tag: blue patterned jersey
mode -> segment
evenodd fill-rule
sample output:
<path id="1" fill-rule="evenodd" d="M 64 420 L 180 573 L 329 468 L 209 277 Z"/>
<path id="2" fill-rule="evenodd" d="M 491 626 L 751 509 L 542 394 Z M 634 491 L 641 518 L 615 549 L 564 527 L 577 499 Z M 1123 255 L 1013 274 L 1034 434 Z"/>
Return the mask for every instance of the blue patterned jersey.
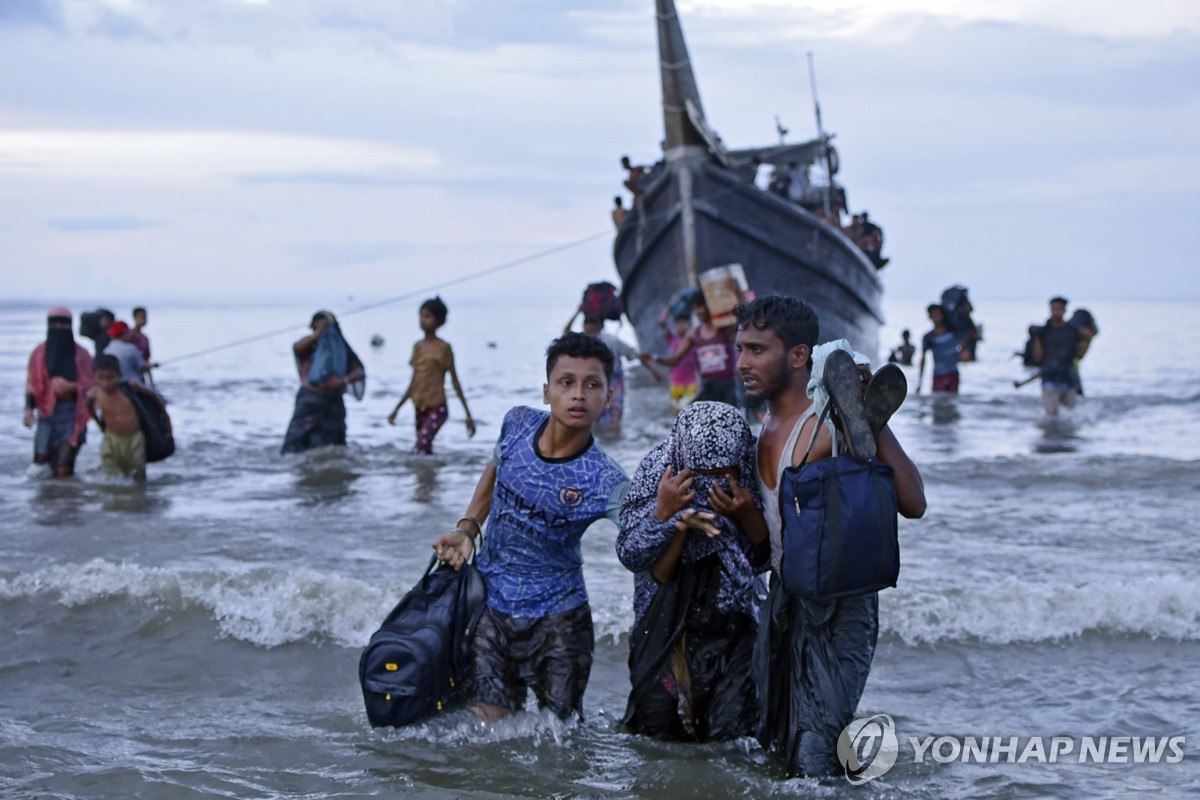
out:
<path id="1" fill-rule="evenodd" d="M 549 419 L 549 413 L 518 406 L 506 414 L 495 451 L 496 481 L 490 512 L 476 566 L 485 578 L 489 607 L 513 617 L 543 617 L 572 610 L 588 602 L 582 569 L 581 536 L 594 521 L 606 516 L 618 524 L 621 503 L 629 484 L 626 474 L 594 441 L 578 456 L 562 459 L 546 459 L 537 452 L 536 441 Z"/>

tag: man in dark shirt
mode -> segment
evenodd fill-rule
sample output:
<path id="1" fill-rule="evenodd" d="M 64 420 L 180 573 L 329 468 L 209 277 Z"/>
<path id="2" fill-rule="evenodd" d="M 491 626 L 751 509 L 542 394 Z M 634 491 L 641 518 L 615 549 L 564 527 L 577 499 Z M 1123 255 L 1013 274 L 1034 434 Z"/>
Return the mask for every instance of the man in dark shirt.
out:
<path id="1" fill-rule="evenodd" d="M 1068 324 L 1064 318 L 1068 301 L 1062 297 L 1055 297 L 1050 300 L 1050 317 L 1034 339 L 1034 360 L 1039 364 L 1042 385 L 1043 405 L 1048 417 L 1057 417 L 1059 407 L 1073 408 L 1079 392 L 1079 384 L 1075 359 L 1081 357 L 1085 345 L 1077 329 Z"/>

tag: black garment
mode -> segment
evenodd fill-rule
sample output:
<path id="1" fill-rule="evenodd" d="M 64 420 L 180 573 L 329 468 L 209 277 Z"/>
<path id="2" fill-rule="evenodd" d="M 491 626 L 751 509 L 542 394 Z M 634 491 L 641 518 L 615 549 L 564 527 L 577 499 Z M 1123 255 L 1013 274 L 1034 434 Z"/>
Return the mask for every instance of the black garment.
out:
<path id="1" fill-rule="evenodd" d="M 730 405 L 739 406 L 738 399 L 737 383 L 734 378 L 715 380 L 707 380 L 701 377 L 699 381 L 698 393 L 693 401 L 707 401 L 722 402 Z"/>
<path id="2" fill-rule="evenodd" d="M 574 716 L 583 719 L 583 698 L 593 663 L 595 635 L 590 606 L 585 603 L 567 611 L 542 617 L 512 617 L 485 605 L 471 641 L 472 657 L 472 693 L 474 701 L 518 711 L 525 708 L 528 689 L 533 689 L 539 709 L 549 709 L 564 720 Z"/>
<path id="3" fill-rule="evenodd" d="M 342 393 L 324 394 L 301 387 L 296 396 L 294 413 L 285 436 L 282 453 L 294 453 L 320 446 L 346 444 L 346 412 Z"/>
<path id="4" fill-rule="evenodd" d="M 1075 386 L 1076 382 L 1076 373 L 1074 361 L 1080 337 L 1079 331 L 1065 323 L 1055 328 L 1048 320 L 1038 335 L 1042 343 L 1043 357 L 1041 364 L 1041 376 L 1043 383 L 1055 383 Z"/>
<path id="5" fill-rule="evenodd" d="M 726 740 L 752 735 L 756 717 L 752 665 L 756 626 L 753 618 L 739 612 L 721 613 L 717 606 L 715 588 L 721 567 L 718 557 L 710 556 L 693 563 L 681 563 L 673 579 L 659 587 L 653 600 L 631 635 L 629 663 L 632 687 L 623 724 L 628 730 L 658 738 L 701 742 Z"/>
<path id="6" fill-rule="evenodd" d="M 77 380 L 75 342 L 70 328 L 58 328 L 52 327 L 47 330 L 46 349 L 46 361 L 48 376 L 53 377 L 60 377 L 73 382 Z"/>
<path id="7" fill-rule="evenodd" d="M 837 742 L 841 732 L 853 719 L 868 676 L 878 637 L 878 593 L 844 598 L 826 604 L 803 600 L 786 593 L 775 577 L 763 613 L 755 647 L 753 671 L 758 689 L 759 743 L 784 765 L 788 776 L 821 776 L 838 774 Z"/>

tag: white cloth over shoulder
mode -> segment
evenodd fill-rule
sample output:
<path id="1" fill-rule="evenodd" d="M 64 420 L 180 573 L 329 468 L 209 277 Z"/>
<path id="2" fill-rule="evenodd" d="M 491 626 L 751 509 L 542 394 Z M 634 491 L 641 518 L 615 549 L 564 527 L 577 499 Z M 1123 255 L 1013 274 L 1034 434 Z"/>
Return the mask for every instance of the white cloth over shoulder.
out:
<path id="1" fill-rule="evenodd" d="M 825 409 L 829 401 L 829 395 L 823 379 L 825 361 L 829 354 L 835 350 L 843 350 L 851 354 L 856 365 L 871 367 L 870 359 L 862 353 L 855 351 L 847 340 L 839 339 L 817 345 L 811 352 L 812 367 L 810 379 L 806 391 L 808 396 L 813 400 L 814 414 L 819 416 Z M 836 427 L 831 419 L 827 418 L 826 423 L 836 451 Z"/>

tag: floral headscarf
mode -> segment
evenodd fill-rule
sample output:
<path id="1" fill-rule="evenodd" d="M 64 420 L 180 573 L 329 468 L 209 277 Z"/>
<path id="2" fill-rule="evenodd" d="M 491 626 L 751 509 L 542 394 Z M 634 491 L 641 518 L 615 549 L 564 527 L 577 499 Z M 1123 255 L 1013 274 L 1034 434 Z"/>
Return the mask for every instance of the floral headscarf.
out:
<path id="1" fill-rule="evenodd" d="M 635 472 L 621 511 L 622 538 L 632 548 L 655 551 L 669 540 L 675 517 L 666 526 L 646 524 L 654 506 L 660 481 L 668 466 L 676 469 L 706 470 L 738 467 L 738 483 L 752 494 L 756 507 L 763 508 L 754 471 L 755 440 L 741 410 L 724 403 L 701 401 L 688 405 L 679 415 L 668 438 L 651 450 Z M 682 557 L 684 562 L 694 562 L 714 554 L 720 559 L 722 578 L 717 591 L 717 605 L 724 612 L 749 609 L 753 603 L 753 588 L 757 559 L 748 537 L 733 522 L 714 511 L 709 500 L 709 493 L 714 483 L 725 480 L 721 477 L 693 472 L 694 498 L 688 507 L 715 513 L 721 534 L 712 538 L 699 531 L 689 532 Z M 638 581 L 635 609 L 639 615 L 653 594 L 653 581 Z"/>

